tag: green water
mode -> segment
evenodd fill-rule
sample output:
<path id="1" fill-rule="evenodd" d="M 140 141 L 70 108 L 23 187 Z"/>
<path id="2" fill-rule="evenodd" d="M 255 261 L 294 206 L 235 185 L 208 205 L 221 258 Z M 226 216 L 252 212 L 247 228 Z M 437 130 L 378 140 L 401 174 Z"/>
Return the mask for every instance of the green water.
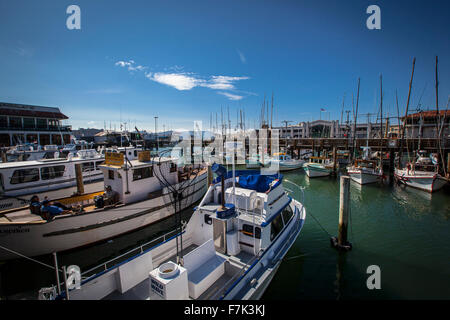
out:
<path id="1" fill-rule="evenodd" d="M 450 196 L 442 190 L 432 195 L 414 189 L 392 186 L 369 185 L 362 187 L 351 182 L 351 209 L 349 233 L 349 240 L 353 245 L 353 250 L 346 253 L 339 253 L 330 246 L 329 235 L 337 236 L 339 196 L 339 179 L 330 177 L 309 179 L 302 169 L 285 174 L 285 179 L 304 187 L 305 205 L 307 211 L 306 222 L 299 237 L 285 258 L 263 297 L 264 300 L 290 299 L 450 299 Z M 171 218 L 163 222 L 91 247 L 59 254 L 59 265 L 79 265 L 82 271 L 114 257 L 151 239 L 174 226 L 175 220 Z M 36 297 L 38 289 L 55 283 L 54 271 L 26 260 L 20 259 L 0 264 L 0 295 L 4 298 L 16 299 L 23 298 L 31 299 Z M 368 290 L 366 284 L 369 275 L 366 271 L 369 265 L 378 265 L 381 270 L 381 290 Z M 301 201 L 301 192 L 286 181 L 284 186 L 293 191 L 294 198 Z M 51 256 L 41 256 L 39 260 L 49 264 L 53 264 Z M 193 210 L 183 211 L 183 219 L 188 220 Z M 319 221 L 321 228 L 313 217 Z"/>
<path id="2" fill-rule="evenodd" d="M 262 299 L 435 299 L 450 299 L 450 197 L 442 190 L 432 195 L 418 190 L 396 186 L 361 185 L 351 182 L 351 226 L 348 231 L 353 250 L 345 253 L 339 253 L 330 246 L 329 237 L 319 224 L 333 236 L 337 236 L 339 201 L 339 179 L 330 177 L 309 179 L 302 170 L 285 174 L 285 179 L 305 187 L 305 205 L 307 212 L 306 221 L 301 234 L 289 252 Z M 378 265 L 381 271 L 381 290 L 368 290 L 366 283 L 369 275 L 366 268 L 371 265 Z M 293 191 L 295 199 L 301 199 L 301 193 L 286 182 L 285 186 Z M 313 215 L 319 222 L 315 222 Z"/>

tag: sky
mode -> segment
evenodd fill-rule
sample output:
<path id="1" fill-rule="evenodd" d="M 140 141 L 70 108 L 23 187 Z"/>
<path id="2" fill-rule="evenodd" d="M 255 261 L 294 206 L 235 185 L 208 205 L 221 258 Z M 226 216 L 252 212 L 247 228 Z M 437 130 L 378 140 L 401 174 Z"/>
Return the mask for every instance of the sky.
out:
<path id="1" fill-rule="evenodd" d="M 0 101 L 5 102 L 59 107 L 70 119 L 66 122 L 74 127 L 118 128 L 126 121 L 128 127 L 151 131 L 156 127 L 154 117 L 158 116 L 158 129 L 192 129 L 195 121 L 203 121 L 203 128 L 209 129 L 211 114 L 220 116 L 222 107 L 226 117 L 228 107 L 234 126 L 238 110 L 245 109 L 247 128 L 259 123 L 262 102 L 274 96 L 273 125 L 281 125 L 284 119 L 295 123 L 320 119 L 340 120 L 344 101 L 344 110 L 352 110 L 352 96 L 356 106 L 357 84 L 360 77 L 358 118 L 366 121 L 368 113 L 378 113 L 380 102 L 380 74 L 383 82 L 383 109 L 386 115 L 397 116 L 394 92 L 398 92 L 400 114 L 404 115 L 413 59 L 416 58 L 410 109 L 435 109 L 435 56 L 439 58 L 439 108 L 446 108 L 450 89 L 450 29 L 448 23 L 449 1 L 365 1 L 361 0 L 333 1 L 267 1 L 259 0 L 219 1 L 151 0 L 103 1 L 60 0 L 48 1 L 0 0 Z M 376 4 L 381 9 L 381 30 L 368 30 L 366 7 Z M 80 7 L 81 29 L 67 29 L 66 22 L 71 15 L 65 12 L 73 4 Z"/>

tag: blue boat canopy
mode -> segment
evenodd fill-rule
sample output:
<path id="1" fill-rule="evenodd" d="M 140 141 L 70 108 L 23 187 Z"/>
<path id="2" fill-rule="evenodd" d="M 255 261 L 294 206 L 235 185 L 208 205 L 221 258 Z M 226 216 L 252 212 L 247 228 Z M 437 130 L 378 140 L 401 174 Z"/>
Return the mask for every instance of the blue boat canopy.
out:
<path id="1" fill-rule="evenodd" d="M 239 186 L 246 189 L 254 190 L 258 192 L 265 192 L 269 190 L 277 187 L 282 181 L 283 177 L 281 174 L 265 175 L 261 175 L 259 170 L 235 170 L 235 176 L 239 178 Z M 227 179 L 232 178 L 233 175 L 232 171 L 228 171 L 224 178 Z M 220 177 L 216 177 L 213 181 L 214 184 L 220 182 Z M 276 182 L 272 184 L 275 180 Z"/>

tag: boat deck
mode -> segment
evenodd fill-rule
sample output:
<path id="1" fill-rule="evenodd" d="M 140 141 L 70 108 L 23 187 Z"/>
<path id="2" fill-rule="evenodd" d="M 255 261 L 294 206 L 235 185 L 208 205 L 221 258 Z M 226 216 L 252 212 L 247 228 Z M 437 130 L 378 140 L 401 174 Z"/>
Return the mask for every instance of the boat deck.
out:
<path id="1" fill-rule="evenodd" d="M 248 253 L 241 251 L 237 256 L 231 256 L 224 254 L 216 253 L 226 259 L 225 266 L 225 273 L 210 287 L 199 296 L 198 300 L 218 299 L 223 292 L 225 288 L 229 287 L 237 278 L 250 264 L 254 257 L 254 256 Z M 122 294 L 116 290 L 102 299 L 104 300 L 150 300 L 150 282 L 148 277 L 146 279 L 124 293 Z M 197 248 L 198 246 L 194 244 L 182 250 L 184 255 L 185 255 Z M 176 255 L 173 255 L 164 262 L 170 261 L 176 263 Z"/>

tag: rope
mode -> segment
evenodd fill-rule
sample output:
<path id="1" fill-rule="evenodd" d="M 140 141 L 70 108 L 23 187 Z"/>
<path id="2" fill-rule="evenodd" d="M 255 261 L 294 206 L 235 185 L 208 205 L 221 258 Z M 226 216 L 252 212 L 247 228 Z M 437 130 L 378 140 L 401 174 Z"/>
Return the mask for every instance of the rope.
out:
<path id="1" fill-rule="evenodd" d="M 40 261 L 34 259 L 26 256 L 13 250 L 7 248 L 0 245 L 0 248 L 7 251 L 17 255 L 21 257 L 29 260 L 42 265 L 49 268 L 53 270 L 55 270 L 55 267 L 52 266 L 44 263 Z M 63 270 L 61 269 L 58 270 L 61 272 L 63 272 Z"/>

